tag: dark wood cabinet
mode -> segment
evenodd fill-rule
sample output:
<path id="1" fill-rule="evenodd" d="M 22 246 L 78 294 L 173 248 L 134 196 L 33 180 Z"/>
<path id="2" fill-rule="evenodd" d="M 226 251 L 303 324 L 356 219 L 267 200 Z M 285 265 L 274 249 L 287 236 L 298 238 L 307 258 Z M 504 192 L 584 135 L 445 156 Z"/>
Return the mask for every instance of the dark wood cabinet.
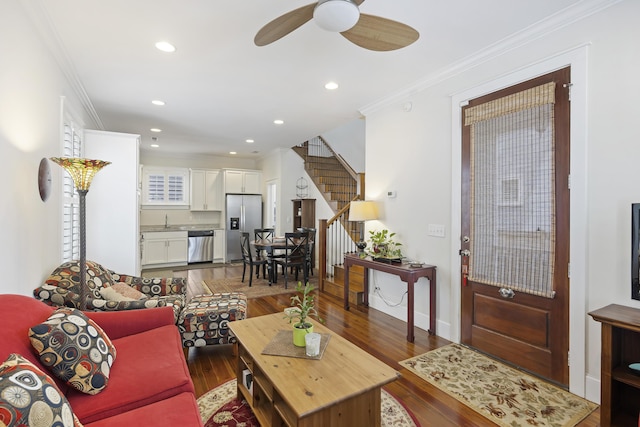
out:
<path id="1" fill-rule="evenodd" d="M 602 323 L 601 336 L 601 413 L 600 418 L 602 427 L 613 426 L 623 426 L 638 425 L 638 417 L 640 413 L 640 374 L 629 368 L 630 364 L 640 362 L 640 310 L 630 307 L 613 304 L 588 313 L 595 320 Z"/>
<path id="2" fill-rule="evenodd" d="M 316 199 L 292 199 L 293 209 L 293 224 L 292 231 L 297 231 L 297 229 L 301 227 L 310 228 L 317 228 L 315 216 L 315 207 Z"/>

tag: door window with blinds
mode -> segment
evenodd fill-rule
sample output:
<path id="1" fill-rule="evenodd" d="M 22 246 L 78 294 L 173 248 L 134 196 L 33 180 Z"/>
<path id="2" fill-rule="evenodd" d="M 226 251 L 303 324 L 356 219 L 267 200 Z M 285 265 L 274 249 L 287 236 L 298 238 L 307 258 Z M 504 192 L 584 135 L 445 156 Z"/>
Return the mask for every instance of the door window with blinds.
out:
<path id="1" fill-rule="evenodd" d="M 62 186 L 63 208 L 62 217 L 63 221 L 62 232 L 62 261 L 67 262 L 79 258 L 80 209 L 79 206 L 79 198 L 75 188 L 73 180 L 67 172 L 63 171 L 61 176 Z M 66 121 L 63 124 L 63 157 L 81 157 L 81 147 L 82 143 L 81 130 L 74 125 L 72 121 Z"/>
<path id="2" fill-rule="evenodd" d="M 471 126 L 471 253 L 469 279 L 477 282 L 516 290 L 550 298 L 554 297 L 553 282 L 556 225 L 555 218 L 555 200 L 554 133 L 553 124 L 555 83 L 549 83 L 482 104 L 465 110 L 465 125 Z"/>

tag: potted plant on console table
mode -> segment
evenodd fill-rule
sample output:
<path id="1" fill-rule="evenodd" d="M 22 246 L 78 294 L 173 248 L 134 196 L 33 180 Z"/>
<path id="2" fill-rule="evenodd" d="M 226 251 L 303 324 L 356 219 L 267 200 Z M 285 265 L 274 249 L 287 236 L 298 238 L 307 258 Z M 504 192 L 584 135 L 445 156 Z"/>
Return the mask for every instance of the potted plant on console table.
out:
<path id="1" fill-rule="evenodd" d="M 373 230 L 369 231 L 371 244 L 366 252 L 371 256 L 373 260 L 390 263 L 401 262 L 402 258 L 402 252 L 400 248 L 403 245 L 394 241 L 393 238 L 396 233 L 391 233 L 386 229 L 379 231 Z"/>
<path id="2" fill-rule="evenodd" d="M 297 320 L 293 325 L 293 344 L 299 347 L 305 347 L 305 335 L 309 333 L 313 332 L 313 325 L 306 320 L 309 315 L 315 315 L 322 324 L 323 320 L 319 317 L 314 305 L 314 296 L 310 293 L 315 289 L 309 282 L 303 287 L 302 283 L 298 282 L 296 289 L 301 295 L 297 294 L 291 297 L 291 308 L 285 309 L 285 318 L 288 318 L 291 324 L 296 318 Z"/>

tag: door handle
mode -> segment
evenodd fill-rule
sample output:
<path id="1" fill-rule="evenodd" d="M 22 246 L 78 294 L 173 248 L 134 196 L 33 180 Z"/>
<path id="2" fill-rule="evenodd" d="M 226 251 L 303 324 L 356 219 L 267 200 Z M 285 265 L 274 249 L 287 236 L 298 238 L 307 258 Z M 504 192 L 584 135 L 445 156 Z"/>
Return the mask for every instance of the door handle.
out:
<path id="1" fill-rule="evenodd" d="M 464 250 L 460 250 L 459 253 L 460 255 L 465 257 L 469 257 L 471 253 L 469 249 L 462 249 Z"/>
<path id="2" fill-rule="evenodd" d="M 515 297 L 515 293 L 512 289 L 506 288 L 500 288 L 499 291 L 500 296 L 507 299 L 511 299 Z"/>

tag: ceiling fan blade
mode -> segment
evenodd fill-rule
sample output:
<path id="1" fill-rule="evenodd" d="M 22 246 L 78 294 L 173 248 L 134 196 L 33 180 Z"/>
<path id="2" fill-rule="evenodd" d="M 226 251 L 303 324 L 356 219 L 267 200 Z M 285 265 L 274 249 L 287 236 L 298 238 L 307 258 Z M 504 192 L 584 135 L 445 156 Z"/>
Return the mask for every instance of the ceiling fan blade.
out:
<path id="1" fill-rule="evenodd" d="M 254 43 L 258 46 L 264 46 L 280 39 L 293 31 L 312 19 L 313 17 L 313 13 L 316 3 L 312 3 L 289 12 L 275 19 L 268 23 L 259 30 L 254 39 Z"/>
<path id="2" fill-rule="evenodd" d="M 409 26 L 396 21 L 376 16 L 361 13 L 358 23 L 352 28 L 340 34 L 353 43 L 368 50 L 379 51 L 389 51 L 399 49 L 407 46 L 416 41 L 419 37 L 419 32 Z"/>

